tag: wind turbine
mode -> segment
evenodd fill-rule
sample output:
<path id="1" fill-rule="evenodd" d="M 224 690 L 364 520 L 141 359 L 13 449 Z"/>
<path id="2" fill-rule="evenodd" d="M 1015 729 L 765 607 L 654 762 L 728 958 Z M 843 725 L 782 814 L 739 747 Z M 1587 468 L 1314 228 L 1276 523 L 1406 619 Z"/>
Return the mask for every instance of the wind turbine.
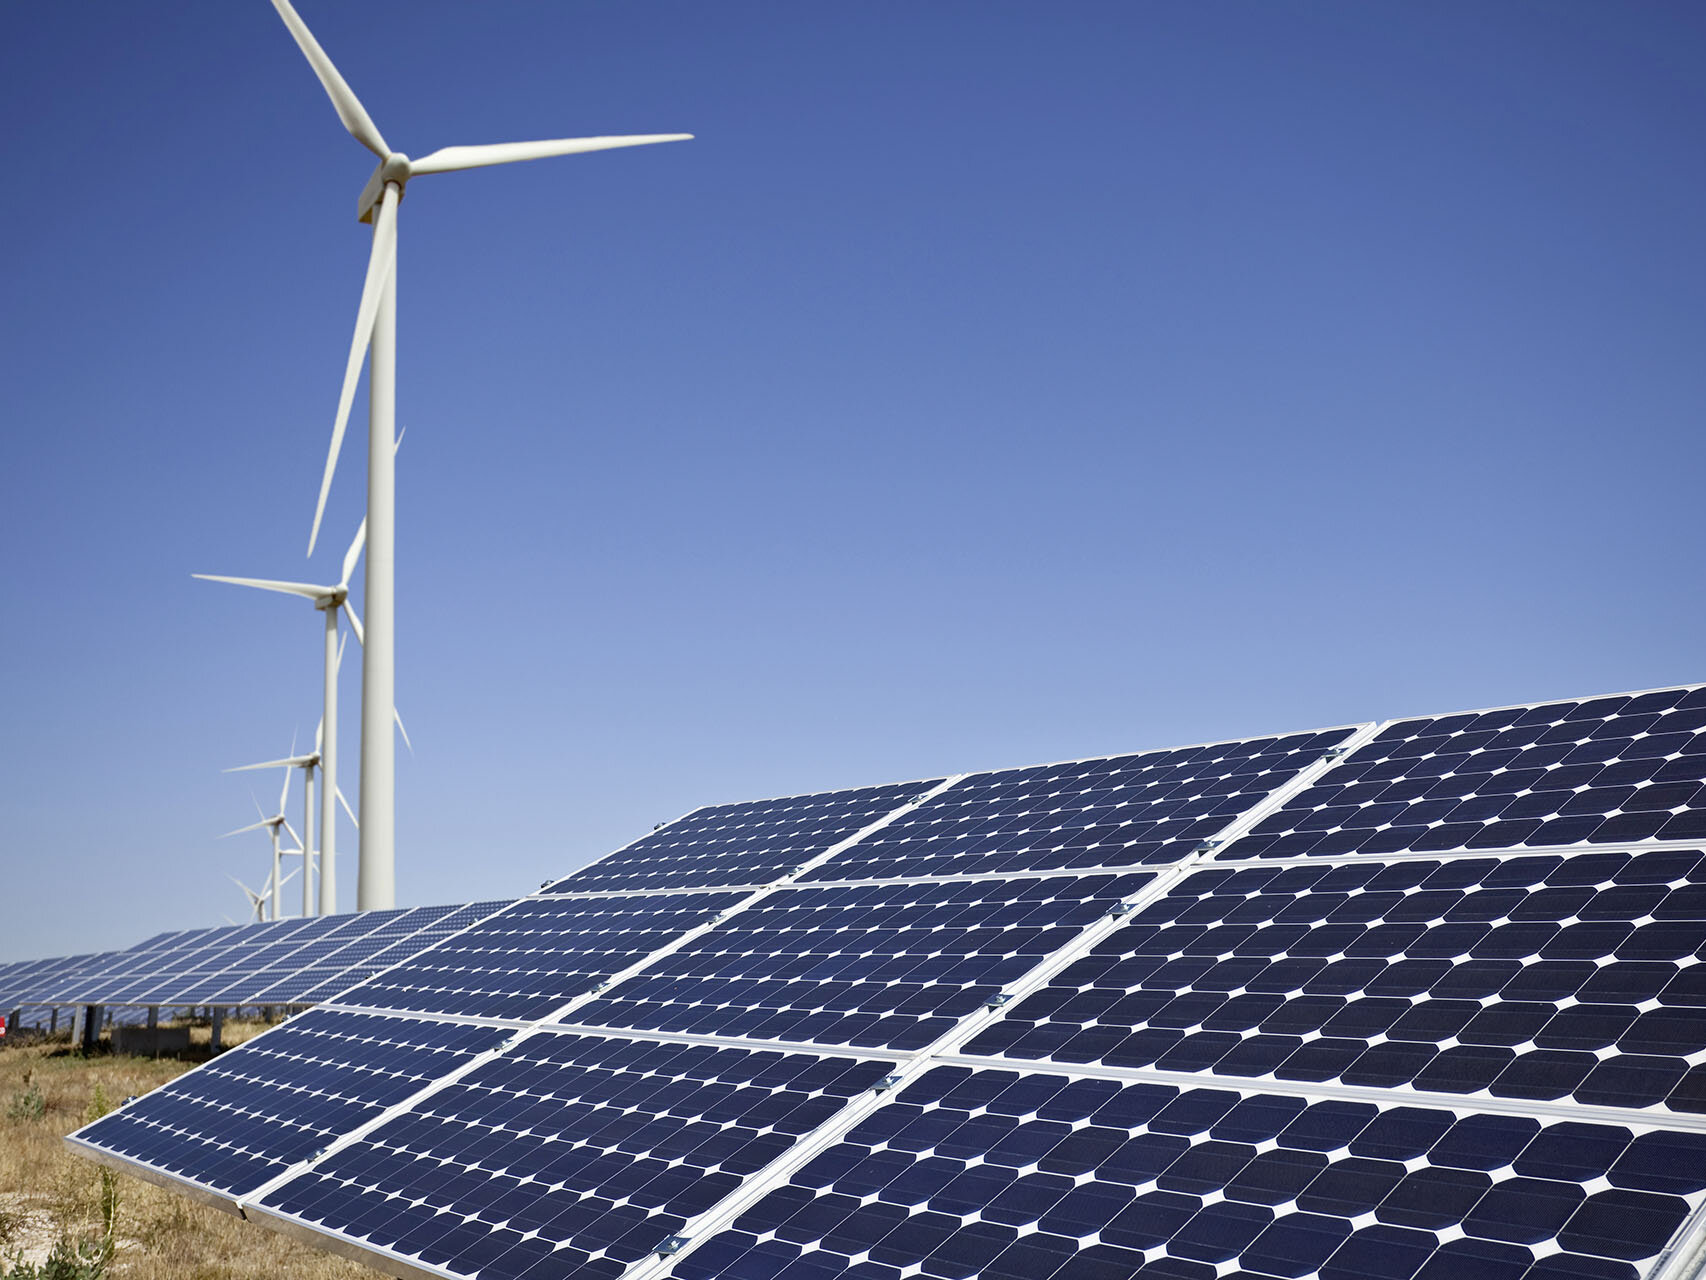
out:
<path id="1" fill-rule="evenodd" d="M 441 148 L 417 160 L 393 149 L 288 0 L 271 1 L 314 71 L 347 131 L 380 159 L 357 201 L 358 220 L 373 225 L 373 241 L 309 544 L 312 554 L 364 357 L 369 354 L 370 403 L 367 498 L 369 541 L 365 594 L 368 632 L 363 648 L 360 808 L 366 823 L 359 836 L 358 910 L 394 907 L 394 745 L 387 713 L 394 708 L 394 463 L 388 445 L 394 434 L 396 325 L 395 320 L 397 215 L 404 188 L 412 177 L 543 158 L 689 139 L 689 134 L 608 136 Z"/>
<path id="2" fill-rule="evenodd" d="M 304 597 L 325 615 L 324 632 L 325 668 L 320 750 L 323 793 L 320 820 L 320 844 L 319 915 L 336 913 L 336 810 L 331 799 L 337 791 L 337 675 L 343 651 L 338 636 L 337 612 L 342 609 L 359 639 L 362 633 L 361 623 L 349 601 L 349 583 L 366 541 L 367 524 L 364 519 L 345 554 L 340 581 L 334 587 L 295 582 L 197 574 L 192 577 Z M 400 434 L 393 445 L 393 456 L 403 440 Z"/>
<path id="3" fill-rule="evenodd" d="M 234 876 L 229 876 L 233 883 L 237 885 L 249 899 L 253 921 L 257 922 L 267 919 L 266 910 L 272 882 L 270 876 L 260 892 L 253 890 Z M 283 878 L 287 881 L 291 872 Z"/>
<path id="4" fill-rule="evenodd" d="M 261 821 L 225 833 L 221 838 L 226 838 L 254 830 L 264 828 L 268 830 L 272 847 L 271 902 L 273 919 L 279 919 L 281 912 L 280 848 L 279 830 L 281 826 L 302 844 L 301 839 L 289 825 L 283 810 L 287 801 L 290 776 L 288 770 L 284 775 L 277 813 L 269 818 L 256 801 L 256 808 L 262 815 Z"/>
<path id="5" fill-rule="evenodd" d="M 288 789 L 289 769 L 302 768 L 304 777 L 304 811 L 305 831 L 311 834 L 313 817 L 314 775 L 316 768 L 321 769 L 323 786 L 322 819 L 334 796 L 342 804 L 359 833 L 360 828 L 346 798 L 326 774 L 323 757 L 324 745 L 324 720 L 316 732 L 315 750 L 299 756 L 294 753 L 284 758 L 231 768 L 224 772 L 250 771 L 273 768 L 286 768 L 285 784 Z M 300 839 L 302 859 L 303 887 L 302 913 L 305 918 L 316 914 L 313 896 L 311 871 L 316 861 L 311 839 Z M 326 888 L 328 877 L 334 876 L 331 860 L 322 845 L 319 858 L 321 897 L 318 915 L 336 914 L 335 895 L 328 906 Z M 341 659 L 341 650 L 334 658 L 334 672 Z"/>

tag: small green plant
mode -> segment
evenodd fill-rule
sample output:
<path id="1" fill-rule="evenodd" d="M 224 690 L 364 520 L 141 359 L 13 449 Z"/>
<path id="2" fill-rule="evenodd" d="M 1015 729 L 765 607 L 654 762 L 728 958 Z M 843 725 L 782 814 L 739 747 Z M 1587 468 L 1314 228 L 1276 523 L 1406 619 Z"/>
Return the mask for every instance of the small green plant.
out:
<path id="1" fill-rule="evenodd" d="M 24 1070 L 21 1079 L 22 1091 L 13 1095 L 6 1108 L 7 1119 L 18 1120 L 36 1119 L 44 1115 L 46 1110 L 45 1098 L 34 1081 L 35 1073 L 34 1068 Z"/>
<path id="2" fill-rule="evenodd" d="M 21 1251 L 14 1251 L 0 1266 L 0 1280 L 102 1280 L 115 1252 L 118 1203 L 118 1181 L 114 1171 L 101 1168 L 95 1207 L 99 1220 L 99 1235 L 92 1239 L 74 1239 L 69 1233 L 62 1235 L 46 1259 L 40 1263 L 24 1262 Z M 110 1112 L 111 1104 L 101 1083 L 97 1081 L 84 1114 L 85 1122 L 93 1122 Z"/>
<path id="3" fill-rule="evenodd" d="M 64 1237 L 56 1244 L 46 1260 L 40 1263 L 23 1262 L 21 1252 L 10 1255 L 10 1268 L 0 1272 L 4 1280 L 102 1280 L 112 1255 L 112 1241 L 110 1235 L 103 1240 L 74 1242 Z"/>
<path id="4" fill-rule="evenodd" d="M 25 1089 L 20 1093 L 14 1095 L 7 1107 L 6 1115 L 8 1119 L 15 1121 L 24 1121 L 40 1119 L 46 1114 L 46 1100 L 40 1089 L 32 1082 L 30 1074 L 26 1073 L 24 1079 Z"/>

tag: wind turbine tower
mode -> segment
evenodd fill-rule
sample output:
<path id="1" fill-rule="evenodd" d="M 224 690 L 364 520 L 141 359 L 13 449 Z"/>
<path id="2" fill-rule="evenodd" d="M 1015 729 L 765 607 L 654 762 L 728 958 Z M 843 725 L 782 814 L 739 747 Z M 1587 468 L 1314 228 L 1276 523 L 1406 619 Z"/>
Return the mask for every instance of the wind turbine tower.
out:
<path id="1" fill-rule="evenodd" d="M 357 910 L 386 909 L 394 906 L 395 807 L 394 796 L 395 745 L 391 730 L 394 713 L 394 573 L 395 561 L 393 440 L 395 436 L 396 250 L 398 206 L 411 177 L 542 158 L 688 139 L 688 134 L 631 135 L 446 147 L 415 160 L 391 148 L 355 95 L 288 0 L 271 1 L 314 71 L 347 131 L 380 159 L 357 202 L 358 220 L 373 226 L 373 243 L 309 545 L 312 554 L 364 356 L 368 359 L 370 401 L 367 497 L 368 532 L 361 721 L 360 830 Z"/>

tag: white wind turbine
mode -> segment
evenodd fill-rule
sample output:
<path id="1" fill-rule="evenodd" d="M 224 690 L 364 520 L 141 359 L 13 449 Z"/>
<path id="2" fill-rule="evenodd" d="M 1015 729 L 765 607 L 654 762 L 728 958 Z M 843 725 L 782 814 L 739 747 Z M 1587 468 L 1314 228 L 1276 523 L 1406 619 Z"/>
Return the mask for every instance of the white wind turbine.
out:
<path id="1" fill-rule="evenodd" d="M 380 159 L 358 200 L 358 221 L 373 224 L 373 242 L 309 544 L 312 554 L 361 368 L 370 344 L 367 516 L 369 540 L 365 595 L 368 633 L 363 648 L 360 808 L 366 824 L 361 833 L 357 907 L 360 911 L 394 906 L 394 742 L 389 728 L 394 701 L 394 466 L 388 444 L 394 435 L 396 249 L 398 204 L 411 177 L 544 158 L 687 139 L 689 134 L 608 136 L 441 148 L 417 160 L 392 149 L 354 93 L 287 0 L 271 1 L 314 71 L 347 131 Z"/>
<path id="2" fill-rule="evenodd" d="M 337 614 L 341 607 L 359 641 L 363 638 L 361 623 L 349 601 L 349 583 L 366 541 L 367 525 L 364 519 L 345 554 L 339 584 L 328 586 L 286 581 L 194 574 L 195 578 L 228 583 L 307 598 L 325 615 L 323 712 L 317 747 L 321 754 L 320 765 L 323 787 L 320 821 L 319 882 L 319 915 L 336 914 L 336 811 L 331 797 L 344 800 L 337 783 L 337 674 L 341 665 L 342 644 L 338 636 Z M 392 450 L 394 456 L 403 441 L 399 433 Z"/>
<path id="3" fill-rule="evenodd" d="M 287 801 L 290 776 L 288 770 L 284 775 L 277 813 L 269 818 L 256 801 L 256 809 L 263 815 L 260 821 L 226 833 L 220 838 L 226 838 L 257 829 L 267 828 L 271 840 L 272 850 L 272 872 L 270 880 L 270 891 L 272 914 L 271 918 L 278 919 L 281 913 L 281 893 L 280 862 L 282 853 L 279 834 L 281 826 L 302 844 L 302 840 L 289 825 L 284 810 Z"/>
<path id="4" fill-rule="evenodd" d="M 284 581 L 197 574 L 192 577 L 308 598 L 325 616 L 323 709 L 318 756 L 325 785 L 320 822 L 321 873 L 320 882 L 320 914 L 336 913 L 335 833 L 336 811 L 331 798 L 337 793 L 336 772 L 337 717 L 337 677 L 342 652 L 338 636 L 337 614 L 341 607 L 359 637 L 362 628 L 349 601 L 349 581 L 367 538 L 365 520 L 345 554 L 339 584 L 328 586 Z M 304 894 L 308 893 L 305 874 Z"/>
<path id="5" fill-rule="evenodd" d="M 263 889 L 258 892 L 249 888 L 246 884 L 233 876 L 227 877 L 241 889 L 250 902 L 252 921 L 259 922 L 268 918 L 266 912 L 272 881 L 270 877 L 263 885 Z M 290 872 L 283 878 L 287 881 L 296 872 Z"/>
<path id="6" fill-rule="evenodd" d="M 288 788 L 289 769 L 302 768 L 304 778 L 304 810 L 305 832 L 311 832 L 313 818 L 314 776 L 316 768 L 321 770 L 323 785 L 322 815 L 331 805 L 332 795 L 342 806 L 359 833 L 360 827 L 343 794 L 326 773 L 323 758 L 324 742 L 323 721 L 316 733 L 315 750 L 303 755 L 292 754 L 284 758 L 231 768 L 224 772 L 249 771 L 276 768 L 286 768 L 285 781 Z M 302 854 L 303 898 L 302 913 L 304 917 L 315 915 L 312 871 L 317 863 L 311 839 L 303 839 L 298 853 Z M 331 869 L 331 860 L 322 846 L 318 862 L 321 892 L 318 915 L 336 914 L 335 896 L 328 906 L 326 893 L 327 879 L 335 874 Z M 334 670 L 341 661 L 341 650 L 334 659 Z"/>

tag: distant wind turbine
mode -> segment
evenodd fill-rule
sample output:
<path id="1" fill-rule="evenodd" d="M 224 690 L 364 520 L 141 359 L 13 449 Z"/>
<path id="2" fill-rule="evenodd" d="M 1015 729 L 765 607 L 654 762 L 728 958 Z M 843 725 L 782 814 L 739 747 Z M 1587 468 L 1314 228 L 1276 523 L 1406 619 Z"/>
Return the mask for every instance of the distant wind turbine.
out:
<path id="1" fill-rule="evenodd" d="M 281 891 L 280 868 L 281 852 L 279 829 L 283 827 L 301 844 L 302 840 L 289 825 L 284 810 L 288 797 L 290 774 L 286 770 L 284 777 L 276 815 L 267 816 L 256 801 L 256 811 L 262 814 L 261 821 L 225 833 L 221 838 L 227 838 L 250 831 L 265 828 L 269 833 L 272 849 L 271 902 L 273 920 L 281 917 Z"/>
<path id="2" fill-rule="evenodd" d="M 316 732 L 316 745 L 312 752 L 228 769 L 224 772 L 252 771 L 273 768 L 302 768 L 304 777 L 304 811 L 305 831 L 311 831 L 313 811 L 315 769 L 320 768 L 324 780 L 323 743 L 324 720 Z M 303 917 L 316 915 L 312 889 L 312 870 L 316 863 L 311 840 L 301 840 L 303 880 Z M 318 862 L 321 888 L 319 915 L 336 914 L 335 896 L 328 906 L 325 885 L 330 872 L 331 860 L 322 848 Z M 334 783 L 325 779 L 322 812 L 331 806 L 331 797 L 342 803 L 356 829 L 360 829 L 346 799 Z M 341 661 L 341 651 L 333 661 Z M 285 775 L 287 788 L 289 775 Z"/>
<path id="3" fill-rule="evenodd" d="M 361 639 L 362 626 L 349 599 L 349 583 L 366 541 L 367 524 L 364 520 L 346 551 L 338 584 L 329 586 L 286 581 L 197 574 L 191 577 L 243 586 L 307 598 L 324 616 L 324 678 L 320 769 L 324 784 L 319 826 L 320 846 L 319 915 L 336 914 L 336 810 L 331 798 L 337 793 L 337 676 L 342 654 L 337 619 L 340 607 L 349 620 L 352 629 Z M 393 455 L 403 442 L 400 434 L 393 446 Z"/>
<path id="4" fill-rule="evenodd" d="M 272 881 L 271 877 L 265 882 L 260 892 L 250 889 L 245 883 L 233 876 L 228 876 L 243 892 L 250 902 L 252 921 L 259 922 L 268 919 L 266 912 Z M 285 875 L 283 879 L 287 882 L 294 871 Z M 225 918 L 233 924 L 237 923 L 226 916 Z"/>
<path id="5" fill-rule="evenodd" d="M 364 357 L 369 356 L 369 427 L 367 516 L 370 540 L 365 588 L 368 633 L 363 648 L 360 808 L 367 825 L 361 831 L 357 907 L 362 910 L 394 907 L 394 743 L 388 728 L 394 703 L 394 463 L 388 445 L 394 434 L 396 252 L 398 207 L 408 181 L 417 176 L 580 153 L 689 139 L 689 134 L 609 136 L 441 148 L 417 160 L 393 149 L 288 0 L 271 1 L 314 71 L 347 131 L 380 159 L 357 202 L 358 221 L 373 225 L 373 241 L 308 547 L 312 556 Z"/>

